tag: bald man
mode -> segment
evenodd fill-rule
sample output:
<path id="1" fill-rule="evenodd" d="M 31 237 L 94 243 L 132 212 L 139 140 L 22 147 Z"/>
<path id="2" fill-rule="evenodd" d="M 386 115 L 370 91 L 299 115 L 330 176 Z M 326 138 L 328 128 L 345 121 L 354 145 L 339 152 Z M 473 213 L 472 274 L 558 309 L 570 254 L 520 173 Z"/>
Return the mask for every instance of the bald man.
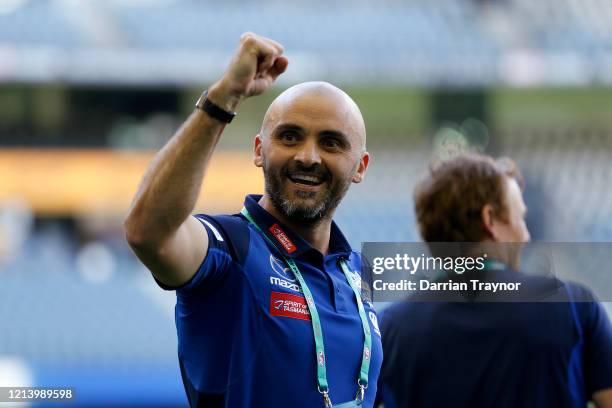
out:
<path id="1" fill-rule="evenodd" d="M 153 160 L 142 181 L 125 223 L 127 241 L 162 288 L 177 291 L 176 319 L 180 368 L 190 407 L 372 407 L 382 359 L 382 351 L 376 315 L 367 292 L 361 290 L 360 259 L 331 218 L 351 184 L 362 182 L 370 159 L 365 147 L 365 128 L 359 108 L 345 92 L 325 82 L 302 83 L 283 92 L 270 106 L 254 143 L 254 164 L 264 170 L 265 194 L 247 196 L 241 214 L 212 216 L 201 214 L 190 217 L 200 191 L 205 169 L 225 126 L 230 122 L 243 99 L 264 92 L 289 65 L 280 43 L 250 33 L 244 34 L 226 73 L 200 97 L 191 116 Z"/>

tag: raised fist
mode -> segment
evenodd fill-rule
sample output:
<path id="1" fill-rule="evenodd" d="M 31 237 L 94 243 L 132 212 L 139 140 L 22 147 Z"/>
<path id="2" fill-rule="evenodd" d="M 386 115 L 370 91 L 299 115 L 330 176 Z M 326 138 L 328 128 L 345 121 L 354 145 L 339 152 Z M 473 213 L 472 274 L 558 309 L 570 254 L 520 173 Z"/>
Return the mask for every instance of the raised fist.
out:
<path id="1" fill-rule="evenodd" d="M 260 94 L 270 87 L 279 75 L 284 72 L 288 64 L 287 58 L 282 55 L 284 50 L 280 44 L 270 39 L 248 32 L 241 35 L 240 44 L 225 73 L 218 83 L 219 87 L 232 97 L 241 99 L 250 96 Z"/>

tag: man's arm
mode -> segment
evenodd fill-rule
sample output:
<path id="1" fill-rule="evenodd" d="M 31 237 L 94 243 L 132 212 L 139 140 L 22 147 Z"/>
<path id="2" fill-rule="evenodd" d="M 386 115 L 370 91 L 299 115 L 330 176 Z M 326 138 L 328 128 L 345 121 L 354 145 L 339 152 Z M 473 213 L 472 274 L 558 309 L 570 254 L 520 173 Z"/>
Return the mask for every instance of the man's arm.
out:
<path id="1" fill-rule="evenodd" d="M 150 164 L 142 180 L 125 221 L 126 239 L 136 254 L 160 282 L 173 287 L 180 286 L 191 279 L 208 252 L 208 235 L 202 224 L 190 215 L 194 208 L 199 195 L 205 171 L 225 124 L 196 108 L 191 115 L 166 145 L 159 151 Z M 264 92 L 287 67 L 288 61 L 282 56 L 283 50 L 281 45 L 269 39 L 247 32 L 241 37 L 240 44 L 229 66 L 221 79 L 209 88 L 208 99 L 226 111 L 235 111 L 244 98 Z"/>

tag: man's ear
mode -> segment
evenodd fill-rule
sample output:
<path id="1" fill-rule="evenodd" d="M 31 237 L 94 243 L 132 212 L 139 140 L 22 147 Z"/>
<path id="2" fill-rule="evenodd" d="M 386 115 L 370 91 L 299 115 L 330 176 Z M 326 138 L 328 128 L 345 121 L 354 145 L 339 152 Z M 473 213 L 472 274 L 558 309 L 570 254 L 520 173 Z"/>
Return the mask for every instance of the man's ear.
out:
<path id="1" fill-rule="evenodd" d="M 257 134 L 254 139 L 253 161 L 256 167 L 263 167 L 262 145 L 262 138 L 260 134 Z"/>
<path id="2" fill-rule="evenodd" d="M 359 183 L 364 180 L 365 175 L 369 162 L 369 154 L 367 151 L 363 153 L 361 158 L 356 172 L 352 180 L 355 183 Z"/>
<path id="3" fill-rule="evenodd" d="M 481 210 L 481 220 L 484 228 L 488 233 L 492 239 L 496 241 L 497 239 L 495 232 L 497 224 L 497 219 L 496 219 L 493 207 L 491 204 L 485 204 Z"/>

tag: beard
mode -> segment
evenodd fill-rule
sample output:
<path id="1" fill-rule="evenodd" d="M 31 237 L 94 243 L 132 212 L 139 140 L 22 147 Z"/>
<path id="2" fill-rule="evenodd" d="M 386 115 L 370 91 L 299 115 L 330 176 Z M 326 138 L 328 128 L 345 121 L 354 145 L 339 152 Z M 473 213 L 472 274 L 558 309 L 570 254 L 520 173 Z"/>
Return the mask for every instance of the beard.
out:
<path id="1" fill-rule="evenodd" d="M 352 177 L 352 173 L 344 179 L 335 179 L 324 165 L 318 164 L 308 167 L 304 166 L 298 162 L 291 165 L 285 165 L 277 170 L 270 169 L 264 156 L 263 165 L 266 192 L 276 210 L 289 220 L 308 225 L 316 225 L 326 219 L 330 219 L 332 214 L 348 190 Z M 291 174 L 296 172 L 319 177 L 323 180 L 322 189 L 318 191 L 288 191 L 287 186 Z"/>

